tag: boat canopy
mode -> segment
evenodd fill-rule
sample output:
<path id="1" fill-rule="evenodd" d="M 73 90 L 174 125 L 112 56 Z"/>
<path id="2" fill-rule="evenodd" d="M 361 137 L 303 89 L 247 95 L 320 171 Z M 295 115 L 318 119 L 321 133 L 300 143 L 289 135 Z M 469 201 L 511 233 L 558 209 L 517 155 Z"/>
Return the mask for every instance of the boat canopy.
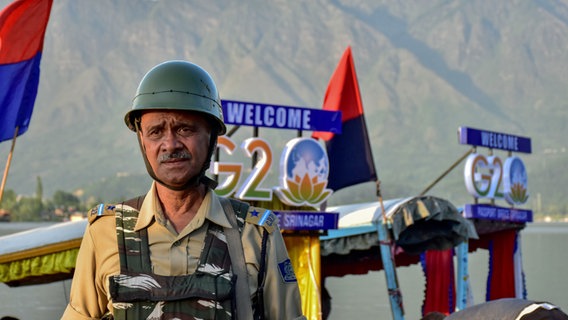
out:
<path id="1" fill-rule="evenodd" d="M 405 266 L 418 263 L 420 254 L 428 250 L 445 250 L 456 246 L 469 239 L 477 239 L 478 235 L 472 222 L 465 218 L 452 203 L 445 199 L 433 196 L 419 196 L 397 199 L 385 200 L 383 204 L 387 221 L 396 245 L 396 256 L 397 266 Z M 331 276 L 343 276 L 349 274 L 364 274 L 370 271 L 383 269 L 379 249 L 378 224 L 382 222 L 383 212 L 380 202 L 375 202 L 329 207 L 327 211 L 336 212 L 340 214 L 338 229 L 334 230 L 329 230 L 327 235 L 320 237 L 322 261 L 322 277 Z"/>
<path id="2" fill-rule="evenodd" d="M 87 220 L 58 223 L 50 226 L 37 228 L 0 237 L 0 281 L 12 287 L 45 283 L 72 278 L 75 263 L 81 240 L 87 224 Z"/>

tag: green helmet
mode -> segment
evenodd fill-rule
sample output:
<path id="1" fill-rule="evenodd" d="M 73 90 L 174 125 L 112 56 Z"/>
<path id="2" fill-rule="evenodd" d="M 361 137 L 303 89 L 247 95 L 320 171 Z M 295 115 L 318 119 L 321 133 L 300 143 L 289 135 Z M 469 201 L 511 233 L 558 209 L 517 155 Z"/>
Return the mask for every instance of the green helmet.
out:
<path id="1" fill-rule="evenodd" d="M 156 66 L 146 73 L 139 85 L 130 111 L 126 113 L 124 120 L 127 126 L 133 131 L 137 130 L 135 120 L 141 111 L 146 110 L 183 110 L 201 112 L 210 118 L 218 127 L 218 135 L 222 135 L 227 131 L 224 122 L 220 98 L 214 81 L 206 71 L 197 65 L 186 61 L 175 60 L 164 62 Z"/>

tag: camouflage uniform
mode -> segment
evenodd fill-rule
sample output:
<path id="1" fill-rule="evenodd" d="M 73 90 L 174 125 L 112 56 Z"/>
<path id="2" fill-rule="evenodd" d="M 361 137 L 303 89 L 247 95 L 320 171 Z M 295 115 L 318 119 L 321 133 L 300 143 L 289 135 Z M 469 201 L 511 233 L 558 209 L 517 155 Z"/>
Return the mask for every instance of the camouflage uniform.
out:
<path id="1" fill-rule="evenodd" d="M 191 319 L 190 315 L 206 319 L 216 317 L 222 319 L 234 316 L 233 278 L 222 229 L 228 225 L 217 196 L 209 191 L 195 217 L 178 235 L 162 213 L 153 186 L 141 206 L 140 212 L 128 206 L 105 206 L 94 208 L 94 216 L 104 216 L 88 225 L 77 260 L 77 266 L 71 290 L 70 301 L 62 319 L 99 319 L 110 312 L 118 317 L 127 313 L 130 306 L 136 304 L 138 314 L 132 319 Z M 266 272 L 264 287 L 265 315 L 267 319 L 303 319 L 299 291 L 280 232 L 270 227 L 266 253 Z M 242 224 L 241 238 L 243 243 L 251 299 L 255 299 L 263 228 L 253 222 L 258 219 L 258 208 L 251 207 L 247 212 L 245 220 L 239 219 Z M 124 223 L 122 230 L 116 228 L 117 223 Z M 185 299 L 183 303 L 167 301 Z M 145 300 L 140 305 L 132 300 Z M 119 255 L 119 249 L 124 251 L 124 255 Z M 120 268 L 121 263 L 129 268 Z M 115 220 L 106 216 L 116 216 Z"/>

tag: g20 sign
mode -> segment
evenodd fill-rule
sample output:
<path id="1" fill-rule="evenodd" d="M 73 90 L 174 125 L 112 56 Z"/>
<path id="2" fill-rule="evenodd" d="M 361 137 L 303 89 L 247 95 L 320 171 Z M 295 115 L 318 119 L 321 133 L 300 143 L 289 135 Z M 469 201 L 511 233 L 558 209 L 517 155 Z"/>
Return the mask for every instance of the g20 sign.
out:
<path id="1" fill-rule="evenodd" d="M 506 200 L 510 205 L 520 205 L 526 203 L 529 197 L 527 172 L 522 159 L 516 156 L 510 156 L 504 161 L 500 158 L 496 156 L 485 156 L 476 152 L 468 156 L 464 170 L 464 177 L 467 191 L 473 196 L 477 198 L 502 199 Z M 465 127 L 461 127 L 459 131 L 460 144 L 469 144 L 469 145 L 486 147 L 492 149 L 529 153 L 531 152 L 531 141 L 527 138 L 500 133 L 480 130 Z"/>
<path id="2" fill-rule="evenodd" d="M 520 205 L 526 203 L 529 196 L 527 173 L 523 161 L 518 157 L 509 157 L 503 162 L 498 156 L 485 156 L 481 154 L 474 153 L 467 158 L 464 173 L 465 182 L 467 191 L 473 196 L 477 198 L 504 199 L 511 205 Z"/>
<path id="3" fill-rule="evenodd" d="M 269 173 L 273 163 L 273 152 L 268 142 L 261 138 L 247 138 L 240 146 L 246 156 L 250 157 L 254 154 L 258 154 L 258 160 L 250 172 L 246 174 L 242 163 L 228 162 L 213 162 L 212 173 L 224 177 L 224 181 L 215 190 L 218 195 L 225 196 L 233 195 L 237 198 L 244 200 L 259 200 L 270 201 L 275 191 L 282 202 L 292 206 L 301 206 L 305 205 L 316 207 L 324 201 L 332 194 L 332 190 L 326 188 L 329 169 L 329 164 L 326 151 L 316 140 L 309 138 L 294 138 L 287 143 L 280 160 L 280 186 L 272 188 L 261 187 L 263 182 Z M 218 147 L 231 155 L 237 150 L 237 144 L 230 138 L 222 135 L 218 140 Z"/>
<path id="4" fill-rule="evenodd" d="M 271 201 L 275 192 L 283 203 L 292 206 L 310 206 L 316 208 L 334 192 L 327 188 L 329 168 L 327 152 L 316 140 L 309 138 L 294 138 L 287 143 L 280 159 L 280 186 L 270 188 L 262 187 L 265 179 L 271 170 L 273 162 L 273 153 L 269 143 L 260 137 L 246 138 L 239 147 L 247 157 L 257 156 L 254 166 L 250 171 L 244 169 L 243 164 L 238 162 L 213 162 L 211 172 L 221 178 L 221 183 L 214 192 L 223 196 L 232 196 L 246 201 L 251 200 Z M 341 112 L 280 105 L 270 105 L 250 102 L 222 100 L 223 113 L 227 124 L 284 129 L 322 131 L 341 133 Z M 322 230 L 337 229 L 339 213 L 333 212 L 323 212 L 285 210 L 287 211 L 275 211 L 281 230 Z M 229 136 L 220 136 L 218 140 L 218 149 L 231 155 L 238 151 L 237 145 Z"/>

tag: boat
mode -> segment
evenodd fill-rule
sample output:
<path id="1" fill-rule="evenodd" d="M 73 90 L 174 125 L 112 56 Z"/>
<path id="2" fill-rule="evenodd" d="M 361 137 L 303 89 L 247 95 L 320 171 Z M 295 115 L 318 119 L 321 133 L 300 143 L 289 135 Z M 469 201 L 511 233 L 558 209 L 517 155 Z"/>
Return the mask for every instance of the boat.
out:
<path id="1" fill-rule="evenodd" d="M 79 220 L 53 224 L 45 227 L 40 227 L 7 235 L 0 237 L 0 281 L 11 287 L 42 284 L 72 278 L 78 251 L 88 220 Z"/>
<path id="2" fill-rule="evenodd" d="M 427 254 L 441 253 L 452 256 L 458 252 L 458 248 L 466 246 L 465 256 L 470 252 L 481 249 L 489 249 L 492 240 L 511 231 L 515 233 L 523 229 L 526 223 L 475 218 L 469 219 L 464 216 L 463 209 L 453 205 L 449 200 L 434 196 L 418 196 L 363 203 L 334 206 L 327 208 L 327 212 L 335 212 L 339 214 L 338 228 L 320 236 L 321 268 L 321 275 L 324 285 L 326 277 L 338 277 L 357 274 L 365 274 L 371 271 L 384 270 L 386 273 L 391 262 L 394 274 L 390 275 L 395 280 L 393 288 L 387 288 L 394 302 L 402 298 L 396 287 L 396 268 L 416 264 L 423 263 Z M 29 286 L 63 280 L 72 278 L 79 246 L 87 223 L 86 219 L 76 221 L 64 222 L 0 237 L 0 281 L 11 287 Z M 427 263 L 436 264 L 436 270 L 448 270 L 453 267 L 453 259 L 449 266 L 443 256 L 434 256 Z M 425 304 L 430 302 L 433 308 L 438 310 L 440 304 L 448 305 L 448 296 L 437 295 L 429 299 L 425 297 Z M 428 296 L 428 286 L 434 287 L 444 283 L 438 280 L 426 281 L 425 292 Z M 466 300 L 455 304 L 456 310 L 465 308 L 468 304 Z M 463 289 L 458 288 L 457 297 L 465 296 L 467 285 Z M 380 230 L 386 230 L 389 236 L 381 241 Z M 383 252 L 391 252 L 392 262 Z M 328 302 L 324 296 L 323 307 Z M 449 309 L 445 311 L 449 313 L 454 311 Z M 467 267 L 463 274 L 467 275 Z"/>

